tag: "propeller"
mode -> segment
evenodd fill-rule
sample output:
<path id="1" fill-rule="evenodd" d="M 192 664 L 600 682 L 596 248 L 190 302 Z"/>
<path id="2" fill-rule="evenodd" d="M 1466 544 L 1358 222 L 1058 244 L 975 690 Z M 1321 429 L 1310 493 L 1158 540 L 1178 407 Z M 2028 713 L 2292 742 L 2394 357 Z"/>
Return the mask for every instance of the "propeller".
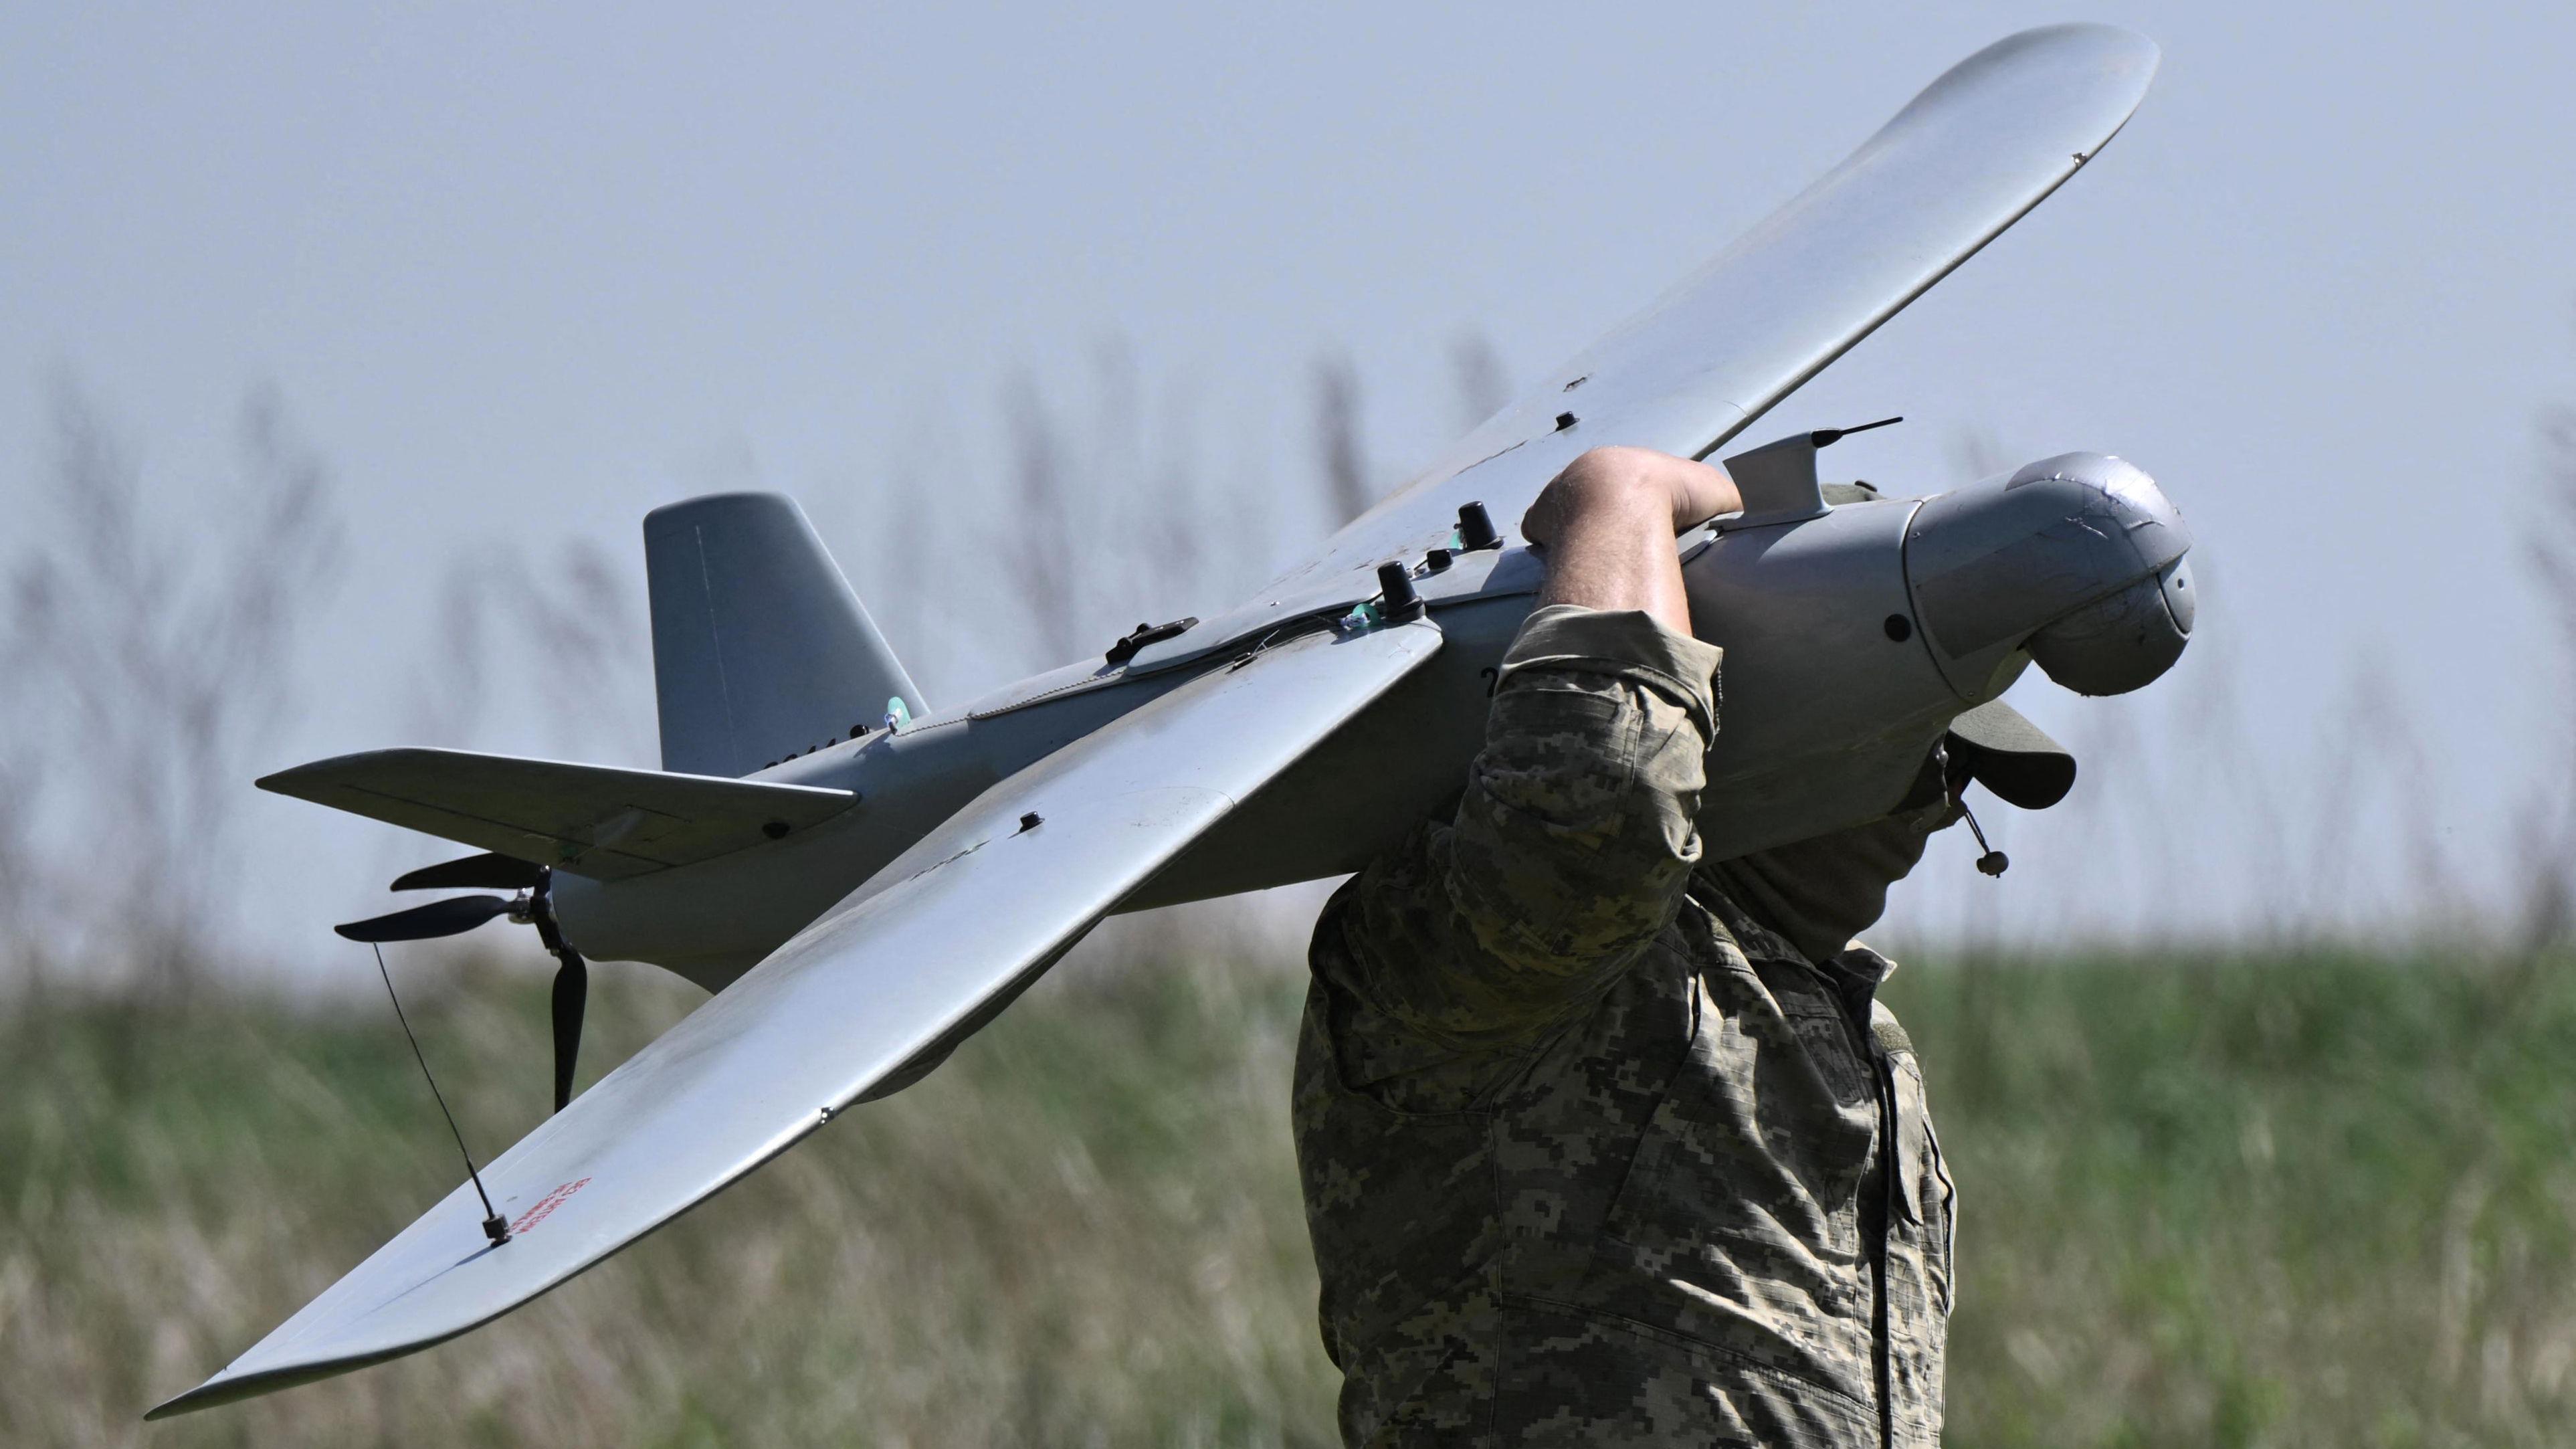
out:
<path id="1" fill-rule="evenodd" d="M 394 891 L 477 887 L 489 889 L 532 890 L 546 881 L 547 867 L 492 852 L 445 862 L 408 872 L 390 883 Z"/>
<path id="2" fill-rule="evenodd" d="M 503 915 L 535 927 L 545 949 L 560 961 L 551 992 L 554 1110 L 563 1110 L 571 1097 L 587 995 L 587 963 L 563 938 L 551 905 L 551 869 L 494 853 L 452 861 L 410 872 L 392 883 L 395 890 L 442 888 L 473 885 L 523 888 L 518 896 L 476 895 L 454 897 L 335 927 L 337 934 L 355 941 L 375 943 L 432 939 L 461 934 Z"/>
<path id="3" fill-rule="evenodd" d="M 459 934 L 473 929 L 496 917 L 514 912 L 515 900 L 489 894 L 451 898 L 365 920 L 336 926 L 334 932 L 350 940 L 373 943 L 433 939 Z"/>
<path id="4" fill-rule="evenodd" d="M 533 898 L 542 907 L 530 917 L 538 930 L 542 945 L 561 962 L 552 987 L 550 1008 L 554 1055 L 554 1111 L 560 1111 L 568 1104 L 572 1091 L 577 1054 L 586 1007 L 587 971 L 583 957 L 564 941 L 551 909 L 549 891 L 541 886 Z"/>

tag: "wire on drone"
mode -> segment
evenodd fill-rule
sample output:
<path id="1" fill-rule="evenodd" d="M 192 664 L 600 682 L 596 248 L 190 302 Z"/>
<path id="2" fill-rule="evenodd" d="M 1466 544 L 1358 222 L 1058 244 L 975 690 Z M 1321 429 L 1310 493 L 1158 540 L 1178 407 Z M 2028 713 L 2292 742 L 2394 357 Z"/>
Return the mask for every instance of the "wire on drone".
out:
<path id="1" fill-rule="evenodd" d="M 398 1020 L 455 1140 L 477 1193 L 487 1214 L 482 1226 L 486 1236 L 495 1248 L 506 1243 L 510 1236 L 508 1224 L 493 1208 L 458 1126 L 426 1062 L 425 1055 L 402 1010 L 379 944 L 370 943 Z"/>

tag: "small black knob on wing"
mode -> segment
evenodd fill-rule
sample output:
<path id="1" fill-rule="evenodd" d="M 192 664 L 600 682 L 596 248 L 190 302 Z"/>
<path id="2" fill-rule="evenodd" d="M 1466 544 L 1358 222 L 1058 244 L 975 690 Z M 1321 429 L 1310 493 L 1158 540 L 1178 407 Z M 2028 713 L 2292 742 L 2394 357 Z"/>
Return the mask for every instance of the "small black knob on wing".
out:
<path id="1" fill-rule="evenodd" d="M 1421 617 L 1425 608 L 1414 588 L 1410 572 L 1401 562 L 1389 561 L 1378 566 L 1377 573 L 1382 592 L 1378 605 L 1380 616 L 1387 623 L 1405 623 Z"/>
<path id="2" fill-rule="evenodd" d="M 1484 505 L 1479 501 L 1470 501 L 1461 505 L 1458 511 L 1458 533 L 1462 549 L 1470 551 L 1499 547 L 1502 541 Z"/>

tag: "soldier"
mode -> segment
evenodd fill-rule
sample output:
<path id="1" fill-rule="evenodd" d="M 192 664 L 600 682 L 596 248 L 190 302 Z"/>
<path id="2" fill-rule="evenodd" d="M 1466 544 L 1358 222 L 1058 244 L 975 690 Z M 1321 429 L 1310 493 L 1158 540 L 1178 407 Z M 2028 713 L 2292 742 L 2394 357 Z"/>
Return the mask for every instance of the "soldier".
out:
<path id="1" fill-rule="evenodd" d="M 1545 553 L 1547 584 L 1499 670 L 1486 738 L 1453 819 L 1427 822 L 1338 891 L 1317 923 L 1297 1070 L 1294 1119 L 1328 1351 L 1345 1375 L 1339 1422 L 1349 1444 L 1931 1445 L 1939 1436 L 1954 1202 L 1911 1044 L 1874 992 L 1894 965 L 1852 940 L 1960 806 L 1968 777 L 2028 804 L 2072 761 L 1999 704 L 1964 716 L 1902 807 L 1881 820 L 1751 857 L 1703 862 L 1696 829 L 1706 754 L 1720 725 L 1720 649 L 1693 636 L 1674 540 L 1679 530 L 1741 505 L 1722 469 L 1639 449 L 1597 449 L 1565 469 L 1530 508 L 1522 534 Z"/>

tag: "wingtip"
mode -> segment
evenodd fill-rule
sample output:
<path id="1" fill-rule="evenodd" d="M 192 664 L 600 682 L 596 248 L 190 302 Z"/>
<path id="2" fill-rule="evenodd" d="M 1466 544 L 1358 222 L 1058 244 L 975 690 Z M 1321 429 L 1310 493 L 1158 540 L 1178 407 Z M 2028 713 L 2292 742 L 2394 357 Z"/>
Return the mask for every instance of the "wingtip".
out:
<path id="1" fill-rule="evenodd" d="M 305 763 L 272 772 L 255 780 L 253 785 L 261 790 L 297 798 L 312 799 L 312 786 L 308 783 L 318 775 L 331 771 L 361 757 L 357 755 L 344 755 Z"/>
<path id="2" fill-rule="evenodd" d="M 2102 33 L 2105 39 L 2130 52 L 2141 71 L 2151 78 L 2161 61 L 2163 48 L 2153 38 L 2133 29 L 2106 23 L 2097 23 L 2093 28 Z"/>
<path id="3" fill-rule="evenodd" d="M 2097 22 L 2067 27 L 2089 32 L 2109 49 L 2125 53 L 2121 57 L 2137 74 L 2142 85 L 2152 81 L 2161 64 L 2162 48 L 2154 39 L 2140 32 L 2122 26 Z"/>
<path id="4" fill-rule="evenodd" d="M 256 1390 L 237 1389 L 236 1381 L 220 1373 L 195 1387 L 149 1408 L 141 1417 L 147 1422 L 154 1422 L 215 1406 L 247 1396 Z"/>
<path id="5" fill-rule="evenodd" d="M 369 1354 L 336 1360 L 296 1363 L 244 1372 L 237 1363 L 193 1388 L 149 1408 L 141 1417 L 150 1422 L 222 1406 L 334 1377 L 413 1351 L 408 1348 L 389 1353 Z"/>
<path id="6" fill-rule="evenodd" d="M 2055 24 L 2036 26 L 2019 33 L 2031 36 L 2076 36 L 2095 37 L 2117 44 L 2156 49 L 2156 42 L 2139 31 L 2115 23 L 2099 21 L 2072 21 Z"/>
<path id="7" fill-rule="evenodd" d="M 2069 56 L 2084 55 L 2099 63 L 2131 68 L 2150 78 L 2161 60 L 2162 49 L 2154 39 L 2127 27 L 2102 22 L 2081 21 L 2031 27 L 2004 37 L 1970 60 L 2043 52 Z"/>
<path id="8" fill-rule="evenodd" d="M 170 1398 L 144 1412 L 143 1420 L 151 1422 L 238 1402 L 330 1375 L 334 1370 L 241 1373 L 229 1367 L 195 1387 Z"/>
<path id="9" fill-rule="evenodd" d="M 329 789 L 348 769 L 376 764 L 393 757 L 414 756 L 429 752 L 417 747 L 389 747 L 329 757 L 278 770 L 256 779 L 253 785 L 261 790 L 328 805 L 333 803 L 320 792 Z"/>

